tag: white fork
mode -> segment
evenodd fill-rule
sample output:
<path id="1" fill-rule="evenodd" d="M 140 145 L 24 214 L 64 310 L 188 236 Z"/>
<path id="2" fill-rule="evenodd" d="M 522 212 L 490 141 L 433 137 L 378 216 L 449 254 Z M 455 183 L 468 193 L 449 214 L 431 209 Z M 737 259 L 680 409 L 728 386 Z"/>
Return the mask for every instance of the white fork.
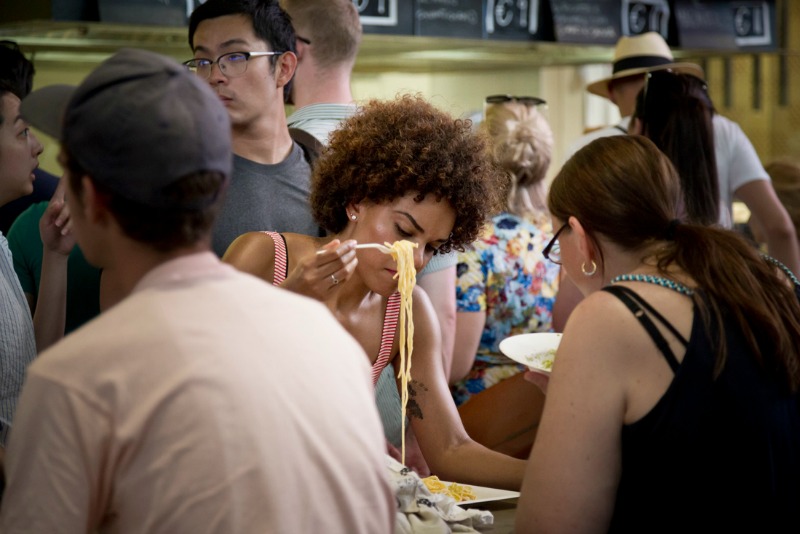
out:
<path id="1" fill-rule="evenodd" d="M 365 243 L 363 244 L 357 244 L 355 248 L 358 249 L 374 248 L 388 255 L 391 251 L 391 249 L 385 245 L 377 243 Z M 323 250 L 319 250 L 315 253 L 320 254 L 323 252 Z"/>

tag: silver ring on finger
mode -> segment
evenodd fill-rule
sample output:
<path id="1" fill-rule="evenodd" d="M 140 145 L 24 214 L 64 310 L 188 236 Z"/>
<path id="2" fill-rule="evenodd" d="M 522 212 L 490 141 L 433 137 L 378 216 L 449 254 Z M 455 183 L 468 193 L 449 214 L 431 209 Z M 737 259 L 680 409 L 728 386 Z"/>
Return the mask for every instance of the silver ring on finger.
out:
<path id="1" fill-rule="evenodd" d="M 336 278 L 334 274 L 331 275 L 331 280 L 333 284 L 334 285 L 338 285 L 338 284 L 340 281 Z"/>

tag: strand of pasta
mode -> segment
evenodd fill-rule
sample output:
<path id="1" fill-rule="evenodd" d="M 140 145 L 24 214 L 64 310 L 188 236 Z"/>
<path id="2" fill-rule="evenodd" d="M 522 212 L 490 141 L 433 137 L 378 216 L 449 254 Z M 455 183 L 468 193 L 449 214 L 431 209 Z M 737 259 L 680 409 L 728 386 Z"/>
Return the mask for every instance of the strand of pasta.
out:
<path id="1" fill-rule="evenodd" d="M 398 281 L 398 290 L 401 296 L 401 303 L 399 321 L 399 333 L 400 371 L 398 377 L 401 381 L 401 429 L 402 433 L 401 440 L 401 463 L 405 466 L 405 455 L 406 411 L 408 399 L 408 383 L 410 379 L 411 365 L 411 357 L 413 350 L 413 341 L 414 333 L 412 291 L 416 283 L 416 270 L 414 264 L 413 251 L 418 245 L 409 241 L 404 240 L 384 244 L 391 249 L 390 253 L 397 263 L 397 270 L 395 277 Z"/>

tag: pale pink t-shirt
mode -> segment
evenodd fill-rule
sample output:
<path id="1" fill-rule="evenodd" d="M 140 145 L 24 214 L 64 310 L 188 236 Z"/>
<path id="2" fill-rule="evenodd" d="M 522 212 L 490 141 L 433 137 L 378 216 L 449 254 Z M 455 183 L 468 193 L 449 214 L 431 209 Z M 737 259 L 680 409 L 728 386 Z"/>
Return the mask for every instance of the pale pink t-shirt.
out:
<path id="1" fill-rule="evenodd" d="M 1 532 L 101 532 L 163 534 L 236 533 L 391 533 L 396 509 L 384 462 L 384 439 L 373 396 L 368 360 L 360 347 L 321 304 L 276 288 L 219 262 L 212 253 L 177 258 L 150 271 L 129 297 L 39 357 L 30 368 L 11 433 L 6 459 L 8 484 L 0 512 Z"/>

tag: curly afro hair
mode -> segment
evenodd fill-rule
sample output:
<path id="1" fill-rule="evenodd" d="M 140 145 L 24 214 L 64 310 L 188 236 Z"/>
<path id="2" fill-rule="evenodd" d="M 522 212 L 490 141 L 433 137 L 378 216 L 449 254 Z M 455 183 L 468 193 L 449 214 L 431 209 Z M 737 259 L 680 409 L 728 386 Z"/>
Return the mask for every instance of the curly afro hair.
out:
<path id="1" fill-rule="evenodd" d="M 508 179 L 491 163 L 485 136 L 471 131 L 471 121 L 456 119 L 439 110 L 419 96 L 405 95 L 389 101 L 371 100 L 331 135 L 329 144 L 316 164 L 312 179 L 310 201 L 312 212 L 317 222 L 329 232 L 338 233 L 347 226 L 346 205 L 366 201 L 378 204 L 390 202 L 409 193 L 417 193 L 416 201 L 421 201 L 428 195 L 448 202 L 457 214 L 451 237 L 439 250 L 444 253 L 454 249 L 460 250 L 477 238 L 486 219 L 500 209 Z"/>

